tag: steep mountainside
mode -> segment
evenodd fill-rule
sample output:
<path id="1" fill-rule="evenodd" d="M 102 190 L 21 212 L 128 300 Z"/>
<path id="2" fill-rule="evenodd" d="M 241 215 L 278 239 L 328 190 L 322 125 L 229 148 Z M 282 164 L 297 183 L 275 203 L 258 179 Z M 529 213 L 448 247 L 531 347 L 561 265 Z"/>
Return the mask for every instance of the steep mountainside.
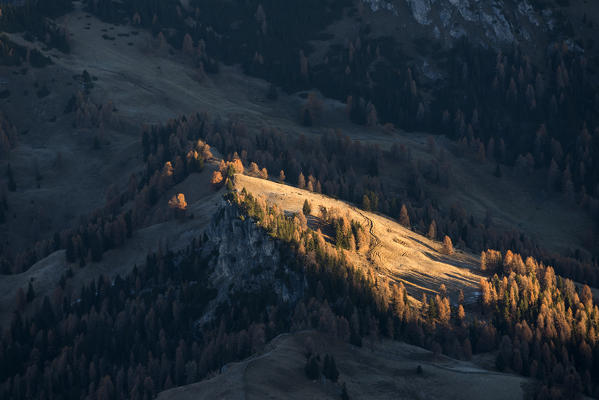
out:
<path id="1" fill-rule="evenodd" d="M 522 398 L 539 400 L 599 395 L 599 52 L 596 46 L 599 2 L 563 0 L 37 0 L 0 2 L 0 399 L 182 400 L 194 398 L 373 398 Z"/>
<path id="2" fill-rule="evenodd" d="M 318 353 L 335 356 L 340 374 L 339 381 L 345 383 L 351 398 L 368 399 L 433 399 L 444 398 L 493 399 L 522 398 L 530 389 L 530 381 L 516 376 L 488 371 L 473 363 L 455 360 L 444 356 L 438 357 L 418 347 L 383 340 L 361 348 L 337 342 L 327 335 L 312 331 L 305 331 L 292 334 L 284 334 L 272 340 L 261 353 L 242 362 L 229 364 L 223 367 L 221 374 L 199 383 L 169 390 L 158 394 L 158 400 L 227 399 L 235 400 L 248 399 L 338 399 L 343 385 L 323 380 L 310 380 L 305 376 L 304 367 L 306 350 L 311 347 Z M 417 373 L 419 367 L 423 370 L 422 374 Z"/>
<path id="3" fill-rule="evenodd" d="M 471 36 L 485 44 L 498 45 L 511 44 L 515 42 L 531 42 L 541 34 L 551 32 L 555 27 L 556 21 L 551 8 L 534 8 L 528 0 L 518 1 L 489 1 L 485 2 L 466 0 L 405 0 L 395 1 L 373 0 L 363 0 L 372 11 L 385 10 L 396 16 L 409 11 L 414 20 L 419 24 L 430 28 L 437 39 L 442 39 L 449 44 L 453 40 L 463 36 Z"/>
<path id="4" fill-rule="evenodd" d="M 442 244 L 410 230 L 389 218 L 366 211 L 341 201 L 294 187 L 244 175 L 237 175 L 235 179 L 235 188 L 240 191 L 244 189 L 263 198 L 289 214 L 302 212 L 304 201 L 309 201 L 312 208 L 312 215 L 308 217 L 308 226 L 317 229 L 323 225 L 321 208 L 325 208 L 325 214 L 344 216 L 351 221 L 358 221 L 368 232 L 370 245 L 367 251 L 346 253 L 349 260 L 363 271 L 369 271 L 385 281 L 389 280 L 396 283 L 403 282 L 414 301 L 419 302 L 424 294 L 433 295 L 438 294 L 441 284 L 445 285 L 454 302 L 457 302 L 457 294 L 459 290 L 463 291 L 467 302 L 475 302 L 479 293 L 479 282 L 482 277 L 479 258 L 466 252 L 458 251 L 451 255 L 443 254 Z M 324 231 L 330 241 L 335 241 L 334 233 Z"/>

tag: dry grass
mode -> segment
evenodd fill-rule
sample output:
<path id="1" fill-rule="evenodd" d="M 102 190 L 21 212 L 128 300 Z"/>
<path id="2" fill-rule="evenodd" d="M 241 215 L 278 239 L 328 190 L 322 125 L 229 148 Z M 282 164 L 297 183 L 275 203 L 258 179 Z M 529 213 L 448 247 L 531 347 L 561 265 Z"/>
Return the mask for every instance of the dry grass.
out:
<path id="1" fill-rule="evenodd" d="M 321 206 L 331 210 L 336 209 L 339 214 L 348 216 L 350 220 L 358 221 L 368 231 L 372 220 L 373 243 L 378 242 L 378 246 L 373 246 L 370 254 L 366 253 L 346 252 L 352 263 L 366 269 L 371 269 L 380 276 L 404 283 L 410 295 L 416 300 L 420 299 L 422 293 L 437 294 L 441 284 L 445 284 L 449 292 L 454 299 L 459 289 L 463 289 L 466 299 L 474 300 L 481 275 L 479 271 L 479 259 L 473 255 L 459 251 L 448 257 L 441 253 L 441 243 L 432 241 L 425 237 L 403 227 L 399 223 L 374 213 L 362 211 L 351 205 L 322 195 L 271 181 L 242 175 L 235 175 L 235 187 L 239 190 L 245 188 L 249 193 L 262 196 L 269 202 L 288 212 L 300 212 L 306 198 L 312 205 L 312 213 L 316 215 Z"/>
<path id="2" fill-rule="evenodd" d="M 26 97 L 22 90 L 15 90 L 3 108 L 21 132 L 17 147 L 13 149 L 7 159 L 0 160 L 0 169 L 3 178 L 7 163 L 11 164 L 17 186 L 17 191 L 7 193 L 9 208 L 6 224 L 0 225 L 0 239 L 13 250 L 22 250 L 39 240 L 50 237 L 55 232 L 77 223 L 79 217 L 104 204 L 109 187 L 114 184 L 120 191 L 125 188 L 130 175 L 142 165 L 138 130 L 127 129 L 117 130 L 106 127 L 102 133 L 104 142 L 98 150 L 93 148 L 94 135 L 99 134 L 101 129 L 72 128 L 73 114 L 62 115 L 68 99 L 75 91 L 65 83 L 73 80 L 69 74 L 52 67 L 40 71 L 30 72 L 25 76 L 10 82 L 13 87 L 21 86 L 30 92 Z M 30 78 L 48 82 L 53 77 L 63 81 L 50 86 L 52 93 L 44 99 L 37 99 Z M 30 103 L 35 96 L 35 107 Z M 51 122 L 51 117 L 57 117 L 56 122 Z M 37 179 L 36 168 L 41 179 Z M 0 67 L 0 74 L 6 68 Z"/>
<path id="3" fill-rule="evenodd" d="M 223 373 L 204 381 L 159 393 L 159 400 L 217 399 L 338 399 L 341 391 L 341 383 L 345 382 L 351 399 L 430 399 L 434 398 L 457 399 L 515 399 L 522 398 L 528 382 L 525 378 L 485 370 L 470 362 L 453 360 L 443 356 L 435 359 L 429 351 L 402 343 L 385 340 L 360 348 L 332 340 L 321 334 L 309 331 L 279 336 L 267 345 L 262 354 L 241 362 L 227 365 Z M 328 353 L 334 356 L 340 374 L 339 383 L 307 380 L 304 371 L 306 342 L 312 342 L 314 350 L 323 356 Z M 415 373 L 419 365 L 423 368 L 422 376 Z"/>
<path id="4" fill-rule="evenodd" d="M 209 181 L 213 168 L 208 168 L 203 173 L 191 175 L 164 195 L 159 203 L 152 212 L 156 220 L 154 224 L 135 232 L 132 238 L 127 241 L 124 247 L 105 252 L 101 261 L 89 264 L 81 268 L 76 264 L 67 264 L 64 250 L 58 251 L 41 260 L 24 273 L 13 275 L 0 275 L 0 326 L 7 327 L 16 305 L 15 300 L 18 289 L 22 288 L 27 292 L 27 285 L 31 280 L 36 293 L 34 303 L 25 310 L 27 316 L 36 304 L 41 302 L 46 295 L 50 297 L 59 285 L 60 278 L 70 267 L 75 275 L 68 280 L 65 290 L 70 291 L 75 299 L 81 287 L 101 275 L 110 278 L 127 275 L 135 266 L 144 264 L 148 253 L 167 249 L 177 250 L 185 247 L 204 230 L 221 201 L 221 193 L 215 192 L 210 188 Z M 167 201 L 174 193 L 184 193 L 188 203 L 188 216 L 193 215 L 194 219 L 164 221 L 165 213 L 169 212 Z"/>

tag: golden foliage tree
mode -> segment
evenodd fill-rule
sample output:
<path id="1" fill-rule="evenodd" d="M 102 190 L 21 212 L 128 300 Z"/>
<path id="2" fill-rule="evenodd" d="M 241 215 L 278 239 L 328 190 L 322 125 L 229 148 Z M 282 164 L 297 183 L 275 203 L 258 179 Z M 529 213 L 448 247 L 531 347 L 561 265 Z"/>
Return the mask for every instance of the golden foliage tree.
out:
<path id="1" fill-rule="evenodd" d="M 405 205 L 406 204 L 402 204 L 402 207 L 401 207 L 399 220 L 400 224 L 407 228 L 411 228 L 410 220 L 407 209 Z"/>
<path id="2" fill-rule="evenodd" d="M 174 210 L 175 216 L 179 218 L 184 216 L 187 208 L 187 204 L 184 193 L 178 193 L 171 198 L 168 203 L 169 207 L 173 210 Z"/>
<path id="3" fill-rule="evenodd" d="M 262 168 L 259 172 L 259 177 L 263 179 L 268 179 L 268 172 L 266 168 Z"/>
<path id="4" fill-rule="evenodd" d="M 432 221 L 429 226 L 428 232 L 427 233 L 427 237 L 431 240 L 435 240 L 437 236 L 437 229 L 435 220 L 432 220 Z"/>
<path id="5" fill-rule="evenodd" d="M 191 56 L 194 54 L 194 47 L 193 40 L 189 33 L 188 33 L 184 36 L 183 40 L 182 49 L 185 54 Z"/>
<path id="6" fill-rule="evenodd" d="M 305 178 L 303 174 L 303 173 L 300 172 L 298 180 L 298 186 L 300 189 L 304 189 L 306 184 Z"/>
<path id="7" fill-rule="evenodd" d="M 233 167 L 235 173 L 240 173 L 240 174 L 244 172 L 244 167 L 242 162 L 240 158 L 238 157 L 234 157 L 233 161 L 227 164 L 234 166 Z"/>
<path id="8" fill-rule="evenodd" d="M 462 304 L 459 304 L 457 314 L 458 321 L 461 323 L 465 320 L 465 312 L 464 308 Z"/>
<path id="9" fill-rule="evenodd" d="M 210 182 L 215 188 L 219 188 L 223 182 L 224 181 L 222 173 L 219 171 L 214 171 Z"/>
<path id="10" fill-rule="evenodd" d="M 449 255 L 453 254 L 454 252 L 453 244 L 451 239 L 449 236 L 445 235 L 443 242 L 443 249 L 442 249 L 444 254 Z"/>
<path id="11" fill-rule="evenodd" d="M 168 205 L 172 208 L 176 208 L 177 209 L 184 210 L 187 208 L 187 204 L 184 193 L 177 193 L 179 194 L 173 196 L 169 201 Z"/>
<path id="12" fill-rule="evenodd" d="M 250 176 L 254 176 L 255 177 L 259 176 L 260 170 L 258 166 L 255 162 L 251 162 L 249 168 L 248 172 L 247 172 Z"/>

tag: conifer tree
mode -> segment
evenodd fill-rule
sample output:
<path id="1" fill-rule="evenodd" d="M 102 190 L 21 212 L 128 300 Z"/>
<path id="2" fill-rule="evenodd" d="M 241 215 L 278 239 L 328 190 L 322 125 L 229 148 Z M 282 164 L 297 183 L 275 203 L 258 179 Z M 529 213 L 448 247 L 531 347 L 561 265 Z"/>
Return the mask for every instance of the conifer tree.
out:
<path id="1" fill-rule="evenodd" d="M 341 400 L 349 400 L 350 398 L 347 391 L 346 385 L 347 384 L 343 383 L 342 391 L 340 396 L 341 398 Z"/>
<path id="2" fill-rule="evenodd" d="M 221 172 L 219 171 L 214 171 L 211 180 L 211 184 L 216 188 L 220 188 L 220 186 L 222 183 L 224 179 Z"/>
<path id="3" fill-rule="evenodd" d="M 319 364 L 316 356 L 312 355 L 307 360 L 305 367 L 305 372 L 307 377 L 312 380 L 315 380 L 319 378 L 321 373 Z"/>
<path id="4" fill-rule="evenodd" d="M 15 192 L 17 187 L 12 171 L 11 166 L 12 165 L 8 164 L 6 173 L 8 182 L 8 190 L 12 192 Z"/>
<path id="5" fill-rule="evenodd" d="M 305 178 L 303 174 L 303 173 L 300 172 L 298 179 L 298 186 L 300 189 L 304 189 L 306 184 Z"/>
<path id="6" fill-rule="evenodd" d="M 429 226 L 428 232 L 427 233 L 427 237 L 431 240 L 436 240 L 437 232 L 436 227 L 436 223 L 433 219 Z"/>
<path id="7" fill-rule="evenodd" d="M 495 177 L 500 178 L 502 177 L 502 173 L 501 170 L 499 162 L 498 164 L 497 162 L 496 167 L 494 174 Z"/>
<path id="8" fill-rule="evenodd" d="M 407 209 L 404 203 L 402 206 L 400 212 L 400 216 L 399 218 L 400 224 L 409 229 L 411 228 L 410 220 Z"/>
<path id="9" fill-rule="evenodd" d="M 366 211 L 371 211 L 371 205 L 370 198 L 365 194 L 364 193 L 362 200 L 362 208 Z"/>
<path id="10" fill-rule="evenodd" d="M 183 218 L 187 209 L 187 204 L 185 196 L 183 193 L 178 193 L 171 198 L 168 202 L 169 207 L 173 210 L 176 218 Z"/>
<path id="11" fill-rule="evenodd" d="M 26 298 L 28 303 L 32 302 L 35 297 L 35 292 L 34 290 L 31 282 L 29 282 L 28 287 L 27 293 L 27 297 Z"/>
<path id="12" fill-rule="evenodd" d="M 337 369 L 334 357 L 327 354 L 324 359 L 323 374 L 325 377 L 333 382 L 337 382 L 339 375 L 339 373 Z"/>
<path id="13" fill-rule="evenodd" d="M 259 172 L 259 177 L 262 179 L 268 179 L 268 172 L 266 168 L 262 168 Z"/>
<path id="14" fill-rule="evenodd" d="M 184 36 L 183 40 L 182 49 L 185 54 L 190 56 L 193 55 L 194 51 L 194 46 L 192 37 L 188 33 Z"/>
<path id="15" fill-rule="evenodd" d="M 450 255 L 454 253 L 453 244 L 450 237 L 446 235 L 445 236 L 443 242 L 443 253 L 447 255 Z"/>
<path id="16" fill-rule="evenodd" d="M 302 210 L 303 214 L 306 216 L 310 215 L 311 213 L 312 208 L 310 202 L 306 199 L 305 199 Z"/>
<path id="17" fill-rule="evenodd" d="M 278 98 L 278 92 L 276 87 L 274 84 L 270 84 L 267 94 L 267 98 L 270 100 L 277 100 Z"/>

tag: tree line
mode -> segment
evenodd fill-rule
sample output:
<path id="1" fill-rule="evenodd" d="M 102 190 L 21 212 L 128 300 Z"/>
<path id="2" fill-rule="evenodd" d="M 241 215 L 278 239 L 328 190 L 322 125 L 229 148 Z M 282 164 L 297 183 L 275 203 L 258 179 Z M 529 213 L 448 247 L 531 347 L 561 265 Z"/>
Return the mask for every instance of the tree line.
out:
<path id="1" fill-rule="evenodd" d="M 346 102 L 350 118 L 359 123 L 394 122 L 405 128 L 430 129 L 448 134 L 471 149 L 478 159 L 518 165 L 525 172 L 539 167 L 547 170 L 547 189 L 561 193 L 595 215 L 599 204 L 597 200 L 595 153 L 597 148 L 594 116 L 599 105 L 586 58 L 561 42 L 550 47 L 545 56 L 545 66 L 537 66 L 518 48 L 495 52 L 471 45 L 464 39 L 446 53 L 444 62 L 450 78 L 437 92 L 433 104 L 424 104 L 421 94 L 422 80 L 391 38 L 370 38 L 367 26 L 363 26 L 356 37 L 344 45 L 331 48 L 324 65 L 310 66 L 306 60 L 312 49 L 307 41 L 317 32 L 341 14 L 347 2 L 331 1 L 323 14 L 318 7 L 298 6 L 291 22 L 285 17 L 295 5 L 253 1 L 243 6 L 206 2 L 197 5 L 203 12 L 182 8 L 173 2 L 144 2 L 129 0 L 121 3 L 90 1 L 87 7 L 107 20 L 125 19 L 151 29 L 157 35 L 162 34 L 171 45 L 197 58 L 196 64 L 213 64 L 214 56 L 227 63 L 242 62 L 248 72 L 271 80 L 291 91 L 316 86 L 327 95 Z M 253 18 L 242 18 L 243 24 L 235 31 L 230 31 L 229 19 L 248 14 Z M 444 180 L 442 168 L 431 166 L 432 179 Z M 187 17 L 197 21 L 192 30 L 183 22 Z M 506 241 L 527 242 L 509 233 Z M 480 250 L 486 247 L 503 248 L 493 244 L 473 249 Z M 459 92 L 460 103 L 452 102 Z M 578 277 L 585 273 L 571 271 Z M 315 118 L 308 112 L 310 122 Z M 364 84 L 365 76 L 371 84 Z M 498 166 L 496 175 L 502 174 Z"/>
<path id="2" fill-rule="evenodd" d="M 9 248 L 4 248 L 0 258 L 0 273 L 19 273 L 27 269 L 40 259 L 59 249 L 66 249 L 67 262 L 77 263 L 82 267 L 90 262 L 99 261 L 106 250 L 122 246 L 135 230 L 145 226 L 149 221 L 150 212 L 155 208 L 160 198 L 166 191 L 192 173 L 203 171 L 205 160 L 212 157 L 209 145 L 199 139 L 204 123 L 203 117 L 199 114 L 188 118 L 182 117 L 161 126 L 144 127 L 142 131 L 142 149 L 145 165 L 143 172 L 131 175 L 127 186 L 124 190 L 114 187 L 108 191 L 105 205 L 93 211 L 82 219 L 78 225 L 55 233 L 52 237 L 41 240 L 22 252 L 14 254 Z M 95 126 L 101 126 L 112 118 L 112 104 L 99 107 L 85 101 L 77 101 L 77 114 L 84 123 L 90 122 Z M 3 201 L 4 209 L 8 209 L 9 201 Z M 133 205 L 129 209 L 125 205 Z"/>
<path id="3" fill-rule="evenodd" d="M 128 0 L 119 5 L 107 1 L 106 9 L 121 10 L 121 19 L 141 15 L 139 22 L 156 33 L 169 31 L 165 39 L 176 49 L 193 47 L 194 43 L 212 57 L 228 64 L 241 63 L 247 73 L 264 78 L 291 92 L 316 87 L 325 95 L 345 102 L 350 120 L 362 124 L 392 123 L 408 130 L 420 129 L 446 134 L 470 149 L 477 159 L 518 166 L 523 172 L 541 168 L 547 175 L 549 193 L 558 192 L 596 216 L 599 209 L 597 150 L 599 98 L 588 56 L 564 42 L 553 42 L 537 65 L 519 46 L 495 51 L 472 44 L 467 38 L 461 39 L 448 51 L 433 45 L 425 51 L 438 53 L 441 67 L 449 77 L 440 84 L 429 84 L 399 45 L 390 37 L 374 38 L 359 12 L 346 1 L 331 1 L 310 6 L 302 2 L 251 1 L 241 5 L 204 0 L 196 3 L 197 8 L 185 10 L 173 3 L 155 4 Z M 360 29 L 342 45 L 332 45 L 319 65 L 310 65 L 308 58 L 313 50 L 310 40 L 317 39 L 320 31 L 347 11 L 348 17 L 355 18 Z M 316 121 L 310 108 L 305 108 L 300 118 L 305 125 Z M 182 22 L 188 18 L 196 21 L 192 28 Z M 425 101 L 427 93 L 432 95 L 433 101 Z M 241 21 L 234 30 L 230 27 L 236 21 Z"/>
<path id="4" fill-rule="evenodd" d="M 145 264 L 124 278 L 98 278 L 74 293 L 59 287 L 41 303 L 31 319 L 24 320 L 17 311 L 0 345 L 2 392 L 5 396 L 18 399 L 53 395 L 72 398 L 89 395 L 101 398 L 152 398 L 160 390 L 197 381 L 229 361 L 246 357 L 275 335 L 288 330 L 316 329 L 358 346 L 367 345 L 381 337 L 403 340 L 455 357 L 467 359 L 474 353 L 499 349 L 497 366 L 528 374 L 530 370 L 519 370 L 514 344 L 522 347 L 521 335 L 529 336 L 517 313 L 511 311 L 506 321 L 504 307 L 520 308 L 539 338 L 572 347 L 572 353 L 547 350 L 551 344 L 540 343 L 542 351 L 538 357 L 533 343 L 529 359 L 537 362 L 535 374 L 550 385 L 538 392 L 592 393 L 596 366 L 583 363 L 589 359 L 581 338 L 596 351 L 597 306 L 592 303 L 588 288 L 576 290 L 571 281 L 552 280 L 553 269 L 538 267 L 548 285 L 536 290 L 534 278 L 528 287 L 514 272 L 523 268 L 513 253 L 500 257 L 496 251 L 483 256 L 485 270 L 495 270 L 507 278 L 491 278 L 491 284 L 482 281 L 481 318 L 466 319 L 462 295 L 455 306 L 451 304 L 443 287 L 436 296 L 423 297 L 420 308 L 411 304 L 404 286 L 349 264 L 342 248 L 326 241 L 322 234 L 307 227 L 304 213 L 290 215 L 243 190 L 225 195 L 238 210 L 243 223 L 256 224 L 275 240 L 292 269 L 305 276 L 306 285 L 298 303 L 288 304 L 266 293 L 233 293 L 230 306 L 221 308 L 214 320 L 197 331 L 195 321 L 200 318 L 215 293 L 209 282 L 210 264 L 209 238 L 197 238 L 187 249 L 177 253 L 159 251 L 148 256 Z M 570 323 L 578 329 L 568 340 L 554 312 L 545 312 L 543 307 L 553 307 L 549 293 L 559 311 L 560 301 L 578 309 Z M 563 363 L 564 375 L 545 372 L 554 369 L 554 358 Z M 334 370 L 329 359 L 326 374 L 332 378 Z M 536 262 L 530 258 L 524 265 L 533 268 Z M 531 293 L 535 296 L 526 309 L 526 300 Z"/>
<path id="5" fill-rule="evenodd" d="M 508 370 L 538 379 L 542 382 L 537 392 L 537 398 L 576 397 L 583 393 L 596 396 L 599 366 L 595 361 L 599 351 L 597 332 L 599 325 L 599 308 L 593 302 L 592 293 L 588 285 L 577 288 L 572 281 L 555 275 L 554 269 L 529 257 L 524 262 L 520 256 L 508 250 L 505 254 L 491 249 L 481 254 L 481 270 L 496 273 L 489 279 L 481 279 L 480 308 L 469 306 L 471 314 L 466 316 L 463 293 L 459 293 L 457 305 L 450 304 L 444 285 L 437 295 L 429 299 L 424 294 L 419 309 L 411 307 L 404 286 L 367 272 L 354 270 L 346 261 L 343 251 L 332 243 L 327 245 L 321 233 L 306 227 L 301 215 L 287 216 L 275 206 L 268 206 L 263 199 L 253 197 L 243 189 L 240 193 L 231 193 L 227 196 L 273 237 L 290 244 L 304 260 L 307 269 L 316 268 L 318 279 L 309 283 L 315 286 L 316 298 L 326 298 L 331 310 L 349 321 L 349 332 L 341 317 L 335 327 L 323 328 L 356 345 L 362 345 L 362 338 L 369 340 L 381 335 L 410 342 L 455 357 L 468 359 L 472 354 L 497 350 L 496 365 L 499 370 Z M 369 312 L 370 325 L 359 327 L 351 322 L 361 319 L 342 306 L 345 290 L 358 309 L 365 306 Z M 308 359 L 306 367 L 312 371 L 316 368 L 314 360 Z M 362 275 L 357 281 L 361 291 L 352 291 L 351 286 L 356 284 L 356 277 Z M 326 315 L 329 310 L 320 311 Z"/>
<path id="6" fill-rule="evenodd" d="M 216 118 L 213 128 L 205 131 L 204 139 L 232 159 L 237 158 L 245 165 L 254 162 L 270 171 L 281 171 L 286 183 L 354 203 L 369 211 L 381 212 L 399 221 L 404 225 L 437 240 L 449 236 L 456 246 L 478 252 L 491 248 L 514 251 L 541 259 L 555 266 L 561 275 L 594 285 L 599 282 L 599 271 L 596 260 L 579 252 L 571 252 L 565 255 L 559 255 L 548 252 L 531 238 L 519 231 L 500 229 L 494 225 L 489 214 L 482 220 L 468 214 L 458 203 L 445 210 L 425 192 L 424 181 L 442 185 L 450 185 L 448 174 L 450 169 L 441 151 L 438 158 L 427 163 L 413 159 L 409 148 L 395 144 L 385 151 L 374 145 L 354 141 L 339 131 L 328 131 L 318 138 L 309 138 L 302 135 L 295 137 L 273 128 L 266 127 L 258 132 L 253 132 L 240 122 L 232 121 L 224 122 Z M 402 171 L 392 176 L 401 180 L 392 182 L 385 175 L 385 170 Z M 397 189 L 397 183 L 401 183 L 406 189 Z"/>
<path id="7" fill-rule="evenodd" d="M 493 248 L 505 251 L 510 250 L 540 259 L 555 266 L 561 275 L 594 285 L 599 281 L 599 273 L 595 261 L 577 252 L 561 256 L 548 253 L 522 232 L 501 230 L 494 226 L 491 219 L 477 220 L 457 204 L 445 211 L 425 194 L 423 180 L 444 183 L 437 174 L 444 170 L 442 159 L 429 165 L 414 161 L 407 147 L 394 145 L 386 152 L 375 145 L 365 145 L 338 132 L 330 131 L 319 138 L 291 137 L 275 129 L 265 128 L 258 132 L 251 131 L 240 122 L 223 120 L 205 113 L 199 113 L 186 117 L 181 117 L 162 126 L 146 127 L 142 128 L 142 152 L 146 165 L 144 173 L 132 176 L 126 193 L 113 196 L 105 207 L 98 212 L 112 222 L 119 219 L 117 210 L 130 200 L 136 204 L 130 216 L 132 227 L 143 226 L 147 213 L 156 203 L 161 193 L 173 184 L 180 181 L 192 171 L 201 170 L 205 159 L 211 158 L 209 142 L 229 157 L 218 170 L 225 184 L 226 166 L 238 159 L 240 166 L 256 164 L 252 173 L 268 176 L 268 171 L 278 171 L 279 180 L 294 185 L 358 204 L 367 210 L 381 212 L 399 220 L 404 225 L 436 239 L 448 236 L 456 246 L 476 251 Z M 22 271 L 56 248 L 66 248 L 75 236 L 85 236 L 76 230 L 72 232 L 57 233 L 53 240 L 40 243 L 24 254 L 15 256 L 5 255 L 3 271 Z M 383 179 L 381 167 L 384 163 L 404 172 L 401 176 L 406 189 L 393 188 Z M 92 229 L 82 228 L 98 239 L 97 229 L 101 224 L 91 216 Z M 77 111 L 78 115 L 101 115 L 102 110 L 92 111 Z M 78 252 L 85 258 L 89 252 L 89 240 Z M 76 104 L 88 104 L 77 100 Z M 82 109 L 89 110 L 89 104 Z"/>
<path id="8" fill-rule="evenodd" d="M 547 172 L 546 188 L 550 193 L 558 192 L 571 202 L 578 204 L 596 216 L 599 209 L 597 187 L 599 136 L 597 113 L 599 109 L 599 97 L 587 56 L 561 41 L 549 47 L 544 55 L 541 66 L 535 65 L 527 54 L 517 47 L 503 51 L 492 52 L 472 45 L 463 40 L 451 53 L 447 63 L 451 73 L 443 92 L 442 99 L 460 92 L 460 100 L 451 106 L 441 104 L 441 99 L 435 107 L 444 132 L 470 146 L 479 158 L 514 165 L 526 174 L 540 168 Z"/>
<path id="9" fill-rule="evenodd" d="M 557 393 L 567 398 L 575 398 L 580 391 L 590 396 L 597 396 L 599 377 L 599 339 L 597 335 L 599 327 L 599 309 L 595 303 L 589 285 L 576 286 L 571 280 L 556 276 L 554 269 L 529 257 L 524 260 L 519 254 L 489 250 L 481 254 L 481 268 L 494 274 L 491 279 L 480 281 L 482 313 L 496 326 L 499 346 L 496 363 L 500 370 L 509 370 L 539 379 L 543 384 L 539 398 L 554 398 Z"/>
<path id="10" fill-rule="evenodd" d="M 72 0 L 26 0 L 24 4 L 2 4 L 0 19 L 0 31 L 11 32 L 24 32 L 26 39 L 30 41 L 36 39 L 46 44 L 47 46 L 56 48 L 65 53 L 69 52 L 70 48 L 67 31 L 63 28 L 57 26 L 50 18 L 54 18 L 64 14 L 73 8 Z"/>

